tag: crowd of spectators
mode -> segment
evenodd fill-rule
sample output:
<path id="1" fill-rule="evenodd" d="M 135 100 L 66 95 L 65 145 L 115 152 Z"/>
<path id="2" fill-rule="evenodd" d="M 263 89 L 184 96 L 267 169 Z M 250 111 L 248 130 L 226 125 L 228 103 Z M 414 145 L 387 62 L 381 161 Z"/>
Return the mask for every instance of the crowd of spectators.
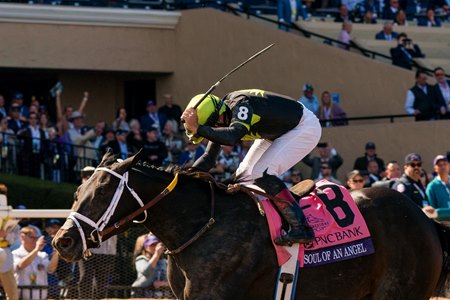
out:
<path id="1" fill-rule="evenodd" d="M 408 25 L 408 21 L 416 23 L 418 26 L 439 27 L 443 21 L 448 21 L 449 17 L 449 5 L 447 1 L 443 0 L 410 1 L 404 0 L 385 0 L 381 1 L 375 0 L 338 0 L 334 1 L 328 0 L 302 1 L 292 1 L 284 0 L 278 2 L 278 20 L 289 24 L 296 21 L 300 18 L 304 20 L 309 20 L 312 15 L 317 15 L 326 14 L 334 17 L 334 22 L 352 22 L 372 24 L 376 24 L 378 19 L 390 20 L 400 26 Z"/>

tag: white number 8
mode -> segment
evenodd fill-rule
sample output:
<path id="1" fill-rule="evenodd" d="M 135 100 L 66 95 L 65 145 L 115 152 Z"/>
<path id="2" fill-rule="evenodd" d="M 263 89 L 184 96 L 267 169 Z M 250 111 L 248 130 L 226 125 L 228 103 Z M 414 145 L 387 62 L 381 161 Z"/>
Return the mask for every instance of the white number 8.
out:
<path id="1" fill-rule="evenodd" d="M 248 113 L 249 109 L 247 107 L 241 106 L 240 108 L 239 106 L 239 111 L 237 115 L 238 119 L 242 120 L 246 120 L 248 117 Z"/>

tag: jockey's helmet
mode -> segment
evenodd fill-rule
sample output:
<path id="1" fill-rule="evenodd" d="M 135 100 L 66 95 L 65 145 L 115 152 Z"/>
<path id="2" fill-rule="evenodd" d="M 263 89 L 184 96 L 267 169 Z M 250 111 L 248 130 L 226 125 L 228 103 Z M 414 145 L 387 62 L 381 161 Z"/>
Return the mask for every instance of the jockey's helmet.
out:
<path id="1" fill-rule="evenodd" d="M 226 111 L 226 107 L 223 101 L 218 97 L 209 93 L 204 99 L 197 107 L 198 125 L 214 126 L 218 120 L 220 115 Z M 196 107 L 195 106 L 205 94 L 199 94 L 192 98 L 186 108 Z M 203 139 L 203 137 L 195 136 L 190 133 L 186 129 L 186 133 L 190 140 L 195 144 L 199 144 Z"/>

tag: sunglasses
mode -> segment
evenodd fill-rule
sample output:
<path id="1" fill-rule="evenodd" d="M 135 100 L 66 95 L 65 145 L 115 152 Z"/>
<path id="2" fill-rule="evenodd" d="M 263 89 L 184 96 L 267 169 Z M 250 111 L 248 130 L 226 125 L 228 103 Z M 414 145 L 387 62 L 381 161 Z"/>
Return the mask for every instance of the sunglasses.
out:
<path id="1" fill-rule="evenodd" d="M 321 169 L 332 169 L 330 167 L 326 166 L 322 166 Z"/>
<path id="2" fill-rule="evenodd" d="M 412 167 L 413 168 L 417 168 L 415 167 L 420 168 L 422 165 L 422 163 L 411 163 L 408 165 Z"/>
<path id="3" fill-rule="evenodd" d="M 435 73 L 435 76 L 443 76 L 446 74 L 442 73 Z"/>
<path id="4" fill-rule="evenodd" d="M 365 181 L 362 179 L 358 179 L 356 180 L 352 180 L 353 183 L 362 183 Z"/>

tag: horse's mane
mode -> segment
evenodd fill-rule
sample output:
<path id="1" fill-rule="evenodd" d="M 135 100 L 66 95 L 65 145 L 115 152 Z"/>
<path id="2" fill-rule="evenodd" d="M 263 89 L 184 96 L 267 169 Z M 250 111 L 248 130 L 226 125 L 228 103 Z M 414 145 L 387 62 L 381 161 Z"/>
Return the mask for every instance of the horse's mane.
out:
<path id="1" fill-rule="evenodd" d="M 166 167 L 160 167 L 153 165 L 147 161 L 141 160 L 133 167 L 139 169 L 143 171 L 147 170 L 150 171 L 157 171 L 166 173 L 171 175 L 175 175 L 175 173 L 179 172 L 183 173 L 187 171 L 188 169 L 186 167 L 174 164 L 170 164 Z"/>

